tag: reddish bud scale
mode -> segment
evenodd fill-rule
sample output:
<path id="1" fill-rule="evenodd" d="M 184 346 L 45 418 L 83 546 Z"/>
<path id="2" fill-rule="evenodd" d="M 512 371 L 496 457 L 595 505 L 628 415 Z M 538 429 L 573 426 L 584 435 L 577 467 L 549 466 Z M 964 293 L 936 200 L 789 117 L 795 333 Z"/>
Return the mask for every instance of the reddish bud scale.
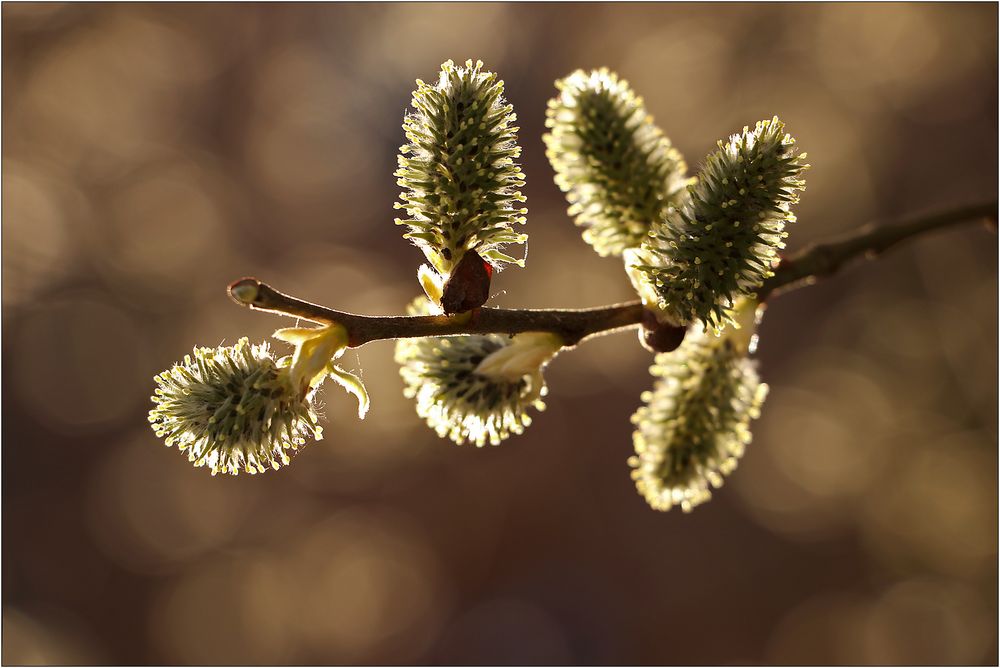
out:
<path id="1" fill-rule="evenodd" d="M 687 326 L 678 326 L 661 322 L 651 310 L 647 309 L 643 312 L 642 325 L 639 334 L 640 343 L 648 350 L 655 353 L 671 352 L 677 349 L 683 341 L 687 330 Z"/>
<path id="2" fill-rule="evenodd" d="M 468 250 L 463 256 L 460 262 L 451 273 L 444 286 L 441 301 L 442 308 L 446 314 L 462 313 L 481 306 L 486 302 L 489 296 L 493 267 L 473 250 Z"/>

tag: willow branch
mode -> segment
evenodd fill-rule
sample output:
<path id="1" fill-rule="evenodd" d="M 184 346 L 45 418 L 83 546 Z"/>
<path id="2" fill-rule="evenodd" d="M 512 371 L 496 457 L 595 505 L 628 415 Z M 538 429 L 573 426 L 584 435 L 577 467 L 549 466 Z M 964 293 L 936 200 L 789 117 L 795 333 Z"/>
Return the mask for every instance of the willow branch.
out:
<path id="1" fill-rule="evenodd" d="M 229 287 L 230 296 L 238 303 L 251 308 L 305 319 L 324 324 L 338 323 L 347 329 L 350 347 L 356 347 L 375 340 L 437 336 L 498 333 L 511 335 L 524 332 L 550 332 L 561 336 L 566 345 L 574 345 L 586 337 L 637 325 L 641 321 L 644 309 L 639 301 L 602 307 L 576 310 L 543 310 L 480 308 L 458 315 L 404 316 L 365 316 L 338 311 L 289 296 L 254 278 L 244 278 Z"/>
<path id="2" fill-rule="evenodd" d="M 579 310 L 551 309 L 544 310 L 480 308 L 459 315 L 409 316 L 369 316 L 346 313 L 289 296 L 254 278 L 244 278 L 229 286 L 229 294 L 238 304 L 250 308 L 308 320 L 322 324 L 336 323 L 346 328 L 351 348 L 373 341 L 388 339 L 494 333 L 511 335 L 531 331 L 551 332 L 560 336 L 567 346 L 573 346 L 588 337 L 640 325 L 645 309 L 639 301 Z M 873 259 L 906 240 L 937 230 L 966 223 L 997 219 L 997 202 L 993 201 L 914 218 L 891 225 L 879 226 L 867 225 L 838 239 L 813 245 L 782 259 L 771 278 L 767 279 L 757 295 L 761 301 L 785 291 L 812 284 L 819 278 L 834 274 L 852 260 L 862 257 Z"/>
<path id="3" fill-rule="evenodd" d="M 818 279 L 834 274 L 850 261 L 860 257 L 873 260 L 903 242 L 933 231 L 972 222 L 997 219 L 997 201 L 958 208 L 929 215 L 917 216 L 892 224 L 879 226 L 869 224 L 836 239 L 812 245 L 788 257 L 783 258 L 776 268 L 773 276 L 766 280 L 758 293 L 758 298 L 762 301 L 778 293 L 812 284 Z"/>

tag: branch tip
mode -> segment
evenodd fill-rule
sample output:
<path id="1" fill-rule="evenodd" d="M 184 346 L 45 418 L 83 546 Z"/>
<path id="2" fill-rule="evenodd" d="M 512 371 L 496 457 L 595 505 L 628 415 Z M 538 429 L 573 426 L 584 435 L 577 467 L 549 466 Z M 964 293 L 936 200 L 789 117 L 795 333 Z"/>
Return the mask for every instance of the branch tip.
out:
<path id="1" fill-rule="evenodd" d="M 254 278 L 246 277 L 234 282 L 228 287 L 228 291 L 231 298 L 239 304 L 245 306 L 253 305 L 259 298 L 261 282 Z"/>

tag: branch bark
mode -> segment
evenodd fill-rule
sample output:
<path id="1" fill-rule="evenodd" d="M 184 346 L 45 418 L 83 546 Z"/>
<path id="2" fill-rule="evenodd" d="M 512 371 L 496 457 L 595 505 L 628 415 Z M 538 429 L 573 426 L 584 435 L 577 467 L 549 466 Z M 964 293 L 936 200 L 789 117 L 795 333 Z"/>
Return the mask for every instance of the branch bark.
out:
<path id="1" fill-rule="evenodd" d="M 543 310 L 480 308 L 459 315 L 413 316 L 367 316 L 347 313 L 304 301 L 282 293 L 255 278 L 245 278 L 231 284 L 228 291 L 233 300 L 245 307 L 309 320 L 323 324 L 338 323 L 347 329 L 350 347 L 357 347 L 376 340 L 421 337 L 496 333 L 510 335 L 531 331 L 550 332 L 561 336 L 567 346 L 572 346 L 589 337 L 640 325 L 645 309 L 640 301 L 579 310 L 551 309 Z M 758 292 L 758 300 L 763 301 L 785 291 L 812 284 L 819 278 L 834 274 L 851 261 L 860 257 L 873 259 L 907 240 L 944 228 L 984 220 L 997 221 L 997 202 L 993 201 L 907 219 L 894 224 L 881 226 L 867 225 L 838 239 L 813 245 L 782 259 L 771 278 L 767 279 Z"/>
<path id="2" fill-rule="evenodd" d="M 913 216 L 889 225 L 866 225 L 837 239 L 815 244 L 781 260 L 772 277 L 766 280 L 758 293 L 758 298 L 763 301 L 775 294 L 814 283 L 817 279 L 833 275 L 849 262 L 857 258 L 874 259 L 903 242 L 936 230 L 967 223 L 988 220 L 997 222 L 997 201 L 962 207 L 929 215 Z"/>

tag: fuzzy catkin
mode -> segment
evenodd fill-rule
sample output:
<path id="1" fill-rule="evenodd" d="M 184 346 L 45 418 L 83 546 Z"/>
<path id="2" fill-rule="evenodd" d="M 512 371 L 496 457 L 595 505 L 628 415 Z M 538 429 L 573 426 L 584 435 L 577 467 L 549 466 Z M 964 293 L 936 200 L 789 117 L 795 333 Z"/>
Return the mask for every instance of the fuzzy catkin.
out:
<path id="1" fill-rule="evenodd" d="M 252 474 L 289 463 L 291 455 L 309 439 L 318 440 L 323 437 L 313 405 L 313 392 L 294 388 L 286 369 L 278 367 L 266 344 L 252 345 L 242 337 L 233 347 L 197 348 L 180 363 L 154 377 L 158 385 L 152 398 L 155 407 L 149 412 L 149 421 L 156 435 L 164 439 L 167 446 L 177 446 L 195 466 L 208 466 L 213 474 L 224 473 L 235 475 L 242 471 Z"/>
<path id="2" fill-rule="evenodd" d="M 653 260 L 640 268 L 654 287 L 660 307 L 675 321 L 682 324 L 697 321 L 719 331 L 731 318 L 731 309 L 738 297 L 751 294 L 771 275 L 780 249 L 784 248 L 785 225 L 796 220 L 789 208 L 798 201 L 798 192 L 804 188 L 805 153 L 799 154 L 783 123 L 776 117 L 730 137 L 727 143 L 719 142 L 719 149 L 708 156 L 688 199 L 681 207 L 671 210 L 664 220 L 656 225 L 643 247 L 645 257 Z"/>
<path id="3" fill-rule="evenodd" d="M 439 436 L 448 438 L 460 445 L 469 442 L 481 447 L 488 443 L 495 446 L 513 434 L 521 434 L 532 421 L 527 409 L 544 410 L 545 405 L 541 399 L 548 392 L 541 374 L 541 365 L 534 373 L 507 379 L 494 377 L 476 372 L 479 366 L 488 356 L 513 345 L 511 338 L 498 335 L 471 335 L 464 336 L 400 339 L 396 344 L 395 357 L 405 384 L 404 395 L 415 400 L 417 413 Z M 418 298 L 407 310 L 412 315 L 430 314 L 433 310 L 426 298 Z"/>
<path id="4" fill-rule="evenodd" d="M 662 219 L 668 209 L 681 203 L 686 196 L 686 165 L 681 155 L 657 126 L 627 82 L 605 68 L 588 72 L 580 70 L 555 83 L 559 94 L 548 103 L 546 126 L 550 129 L 544 138 L 547 149 L 546 154 L 555 171 L 555 182 L 565 193 L 570 206 L 569 213 L 584 230 L 583 237 L 601 255 L 619 255 L 627 248 L 639 246 L 654 223 Z"/>
<path id="5" fill-rule="evenodd" d="M 748 359 L 746 351 L 729 336 L 718 337 L 699 328 L 691 332 L 675 352 L 658 354 L 650 372 L 656 380 L 653 390 L 642 393 L 643 404 L 631 418 L 636 427 L 633 436 L 635 455 L 628 460 L 638 491 L 655 510 L 668 510 L 677 504 L 686 512 L 711 498 L 711 489 L 721 486 L 724 476 L 733 471 L 751 438 L 749 427 L 750 419 L 758 417 L 768 387 L 760 382 L 755 363 Z"/>
<path id="6" fill-rule="evenodd" d="M 447 276 L 467 250 L 476 250 L 481 257 L 496 266 L 506 263 L 524 264 L 500 250 L 504 245 L 525 243 L 528 235 L 515 232 L 512 226 L 525 223 L 527 210 L 520 205 L 526 200 L 519 189 L 524 185 L 523 174 L 514 161 L 519 155 L 513 109 L 503 98 L 504 83 L 494 73 L 484 70 L 482 62 L 466 61 L 465 66 L 457 66 L 450 60 L 443 64 L 437 81 L 431 85 L 418 80 L 412 99 L 413 112 L 407 115 L 403 125 L 408 143 L 400 148 L 396 175 L 403 190 L 396 207 L 405 211 L 408 216 L 395 222 L 410 228 L 404 237 L 413 241 L 440 275 Z"/>

